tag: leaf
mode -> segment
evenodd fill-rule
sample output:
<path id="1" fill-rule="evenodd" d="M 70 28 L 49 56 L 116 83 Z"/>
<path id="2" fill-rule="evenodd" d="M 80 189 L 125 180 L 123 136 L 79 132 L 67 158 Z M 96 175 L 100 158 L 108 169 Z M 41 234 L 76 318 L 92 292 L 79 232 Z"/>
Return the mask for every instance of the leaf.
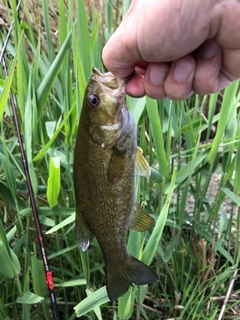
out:
<path id="1" fill-rule="evenodd" d="M 17 277 L 21 270 L 20 264 L 18 258 L 11 248 L 9 248 L 9 253 L 6 248 L 3 244 L 4 243 L 0 242 L 0 262 L 1 260 L 0 267 L 0 273 L 2 273 L 5 277 L 9 278 Z"/>
<path id="2" fill-rule="evenodd" d="M 151 180 L 161 183 L 162 181 L 162 174 L 158 171 L 155 169 L 151 167 L 150 170 L 151 168 L 151 174 L 150 176 Z"/>
<path id="3" fill-rule="evenodd" d="M 146 102 L 146 97 L 139 98 L 137 99 L 131 98 L 127 96 L 127 102 L 128 108 L 132 115 L 134 119 L 136 127 L 142 114 L 145 108 Z"/>
<path id="4" fill-rule="evenodd" d="M 70 251 L 74 249 L 79 248 L 79 244 L 77 243 L 73 244 L 75 245 L 69 246 L 66 248 L 56 251 L 53 253 L 48 255 L 48 260 L 52 259 L 58 256 L 64 255 Z"/>
<path id="5" fill-rule="evenodd" d="M 143 252 L 143 262 L 148 265 L 150 264 L 157 250 L 158 244 L 160 239 L 162 235 L 163 229 L 166 223 L 167 218 L 168 214 L 168 211 L 172 196 L 175 184 L 176 174 L 176 169 L 174 169 L 171 182 L 165 203 L 160 213 L 156 222 L 156 224 L 151 235 Z"/>
<path id="6" fill-rule="evenodd" d="M 12 238 L 13 234 L 14 233 L 12 232 L 16 230 L 15 226 L 6 236 L 1 219 L 0 220 L 0 262 L 1 260 L 0 267 L 0 273 L 9 278 L 12 278 L 16 276 L 20 273 L 21 267 L 18 258 L 14 252 L 9 246 L 8 241 Z"/>
<path id="7" fill-rule="evenodd" d="M 56 225 L 55 220 L 49 218 L 44 216 L 41 216 L 40 219 L 41 223 L 49 227 L 54 227 Z"/>
<path id="8" fill-rule="evenodd" d="M 59 157 L 55 157 L 50 159 L 50 163 L 49 176 L 47 183 L 47 199 L 49 203 L 50 207 L 55 207 L 58 203 L 58 199 L 60 191 L 60 159 Z"/>
<path id="9" fill-rule="evenodd" d="M 238 81 L 234 81 L 229 87 L 225 89 L 222 103 L 220 113 L 216 135 L 215 135 L 210 152 L 208 156 L 208 160 L 211 165 L 214 161 L 219 148 L 224 131 L 226 129 L 227 123 L 231 114 L 233 110 L 233 109 L 237 107 L 237 101 L 235 97 L 235 93 L 236 93 L 238 89 L 239 83 Z"/>
<path id="10" fill-rule="evenodd" d="M 83 300 L 77 305 L 74 308 L 77 317 L 80 317 L 96 308 L 105 303 L 109 301 L 108 294 L 107 296 L 106 286 L 103 287 L 92 293 L 86 298 Z"/>
<path id="11" fill-rule="evenodd" d="M 70 287 L 82 285 L 86 285 L 86 280 L 84 279 L 74 279 L 76 280 L 71 280 L 55 284 L 54 286 L 57 287 Z"/>
<path id="12" fill-rule="evenodd" d="M 119 319 L 130 319 L 132 315 L 134 303 L 134 301 L 136 290 L 135 285 L 134 290 L 135 291 L 133 294 L 133 291 L 131 289 L 127 291 L 128 292 L 118 299 L 118 313 Z"/>
<path id="13" fill-rule="evenodd" d="M 156 154 L 159 165 L 160 172 L 164 175 L 167 176 L 169 172 L 169 170 L 167 158 L 166 153 L 164 147 L 164 143 L 163 139 L 161 123 L 159 117 L 157 106 L 157 101 L 154 100 L 149 98 L 146 98 L 146 105 L 149 118 L 150 122 L 150 126 L 156 150 Z"/>
<path id="14" fill-rule="evenodd" d="M 36 97 L 38 105 L 38 119 L 42 113 L 42 109 L 43 109 L 53 85 L 54 82 L 56 78 L 62 63 L 65 56 L 70 47 L 71 39 L 71 34 L 70 32 L 59 52 L 52 64 L 50 68 L 44 78 L 37 91 Z"/>
<path id="15" fill-rule="evenodd" d="M 9 247 L 7 238 L 5 233 L 3 224 L 1 218 L 0 221 L 0 242 L 1 240 L 0 245 L 2 244 L 5 248 L 7 251 L 8 255 L 10 255 L 10 249 Z"/>
<path id="16" fill-rule="evenodd" d="M 98 319 L 98 320 L 102 320 L 102 318 L 100 306 L 97 306 L 93 308 L 93 310 L 96 315 Z M 95 292 L 94 291 L 94 290 L 90 288 L 91 289 L 86 289 L 86 293 L 88 297 L 90 295 Z"/>
<path id="17" fill-rule="evenodd" d="M 75 211 L 71 216 L 65 219 L 60 223 L 55 226 L 46 232 L 46 234 L 49 234 L 55 232 L 60 229 L 69 224 L 75 221 Z"/>
<path id="18" fill-rule="evenodd" d="M 167 247 L 165 252 L 163 256 L 163 260 L 166 262 L 170 262 L 169 261 L 172 257 L 174 252 L 179 238 L 176 236 L 174 236 L 171 240 Z"/>
<path id="19" fill-rule="evenodd" d="M 37 109 L 35 96 L 35 92 L 33 89 L 33 94 L 34 98 L 33 99 L 31 94 L 32 88 L 32 72 L 30 72 L 29 77 L 28 90 L 27 99 L 25 104 L 24 117 L 24 133 L 25 153 L 28 164 L 28 168 L 31 182 L 34 193 L 36 195 L 38 188 L 38 180 L 36 175 L 36 171 L 33 165 L 32 159 L 33 153 L 33 149 L 35 144 L 35 140 L 37 124 Z"/>
<path id="20" fill-rule="evenodd" d="M 238 197 L 230 190 L 226 188 L 221 188 L 222 191 L 233 201 L 236 205 L 240 207 L 240 201 L 239 197 Z"/>
<path id="21" fill-rule="evenodd" d="M 78 42 L 78 50 L 80 54 L 81 60 L 82 61 L 84 62 L 83 65 L 85 77 L 86 79 L 90 74 L 91 70 L 90 57 L 91 57 L 90 50 L 90 46 L 89 37 L 90 39 L 88 28 L 87 18 L 87 14 L 84 1 L 77 1 L 77 22 Z"/>
<path id="22" fill-rule="evenodd" d="M 16 226 L 15 225 L 7 234 L 6 236 L 8 244 L 12 239 L 13 239 L 17 230 Z"/>
<path id="23" fill-rule="evenodd" d="M 43 147 L 35 157 L 34 156 L 33 162 L 35 162 L 39 161 L 43 158 L 47 151 L 51 146 L 64 126 L 66 123 L 68 119 L 75 107 L 75 104 L 73 104 L 73 105 L 62 121 L 57 128 L 52 137 Z"/>
<path id="24" fill-rule="evenodd" d="M 20 37 L 19 42 L 17 47 L 15 56 L 13 62 L 11 66 L 10 71 L 8 76 L 2 93 L 0 97 L 0 123 L 2 120 L 2 118 L 5 107 L 8 99 L 11 88 L 12 83 L 14 74 L 15 74 L 15 69 L 18 56 L 20 48 L 22 44 L 23 35 L 23 31 Z"/>
<path id="25" fill-rule="evenodd" d="M 31 267 L 32 275 L 33 287 L 35 294 L 42 297 L 46 294 L 47 290 L 46 279 L 45 272 L 42 260 L 37 259 L 36 255 L 34 254 L 35 255 L 31 256 Z"/>
<path id="26" fill-rule="evenodd" d="M 0 195 L 2 196 L 4 200 L 8 202 L 9 206 L 10 204 L 13 209 L 16 209 L 16 205 L 15 204 L 14 199 L 10 190 L 4 183 L 0 182 Z M 25 209 L 26 207 L 25 203 L 16 195 L 16 197 L 18 204 L 18 208 L 21 210 Z"/>
<path id="27" fill-rule="evenodd" d="M 57 121 L 56 123 L 56 121 L 46 121 L 45 123 L 47 134 L 49 138 L 50 139 L 51 139 L 53 135 L 56 128 Z"/>
<path id="28" fill-rule="evenodd" d="M 45 299 L 44 298 L 37 295 L 29 291 L 27 292 L 25 292 L 23 296 L 18 298 L 17 298 L 16 302 L 22 304 L 36 304 L 41 302 Z"/>
<path id="29" fill-rule="evenodd" d="M 178 171 L 176 181 L 176 185 L 178 185 L 188 178 L 190 174 L 192 174 L 196 168 L 199 168 L 199 166 L 207 156 L 208 155 L 208 151 L 205 152 L 200 154 L 192 159 L 192 161 L 185 165 L 182 169 Z"/>

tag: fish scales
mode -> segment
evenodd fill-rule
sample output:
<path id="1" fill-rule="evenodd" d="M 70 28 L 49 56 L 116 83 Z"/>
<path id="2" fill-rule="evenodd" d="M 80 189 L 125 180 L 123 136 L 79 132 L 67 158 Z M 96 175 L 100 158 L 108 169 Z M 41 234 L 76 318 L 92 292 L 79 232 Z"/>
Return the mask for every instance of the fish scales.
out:
<path id="1" fill-rule="evenodd" d="M 126 107 L 125 98 L 125 81 L 114 77 L 109 73 L 101 73 L 98 69 L 93 69 L 93 74 L 86 89 L 80 120 L 74 155 L 74 183 L 76 199 L 76 231 L 80 246 L 83 251 L 86 251 L 95 235 L 104 256 L 106 275 L 106 283 L 108 295 L 111 300 L 115 300 L 126 292 L 132 283 L 145 284 L 157 281 L 157 277 L 154 271 L 128 254 L 126 247 L 127 233 L 134 221 L 135 229 L 146 230 L 153 225 L 150 217 L 139 208 L 136 215 L 135 192 L 135 174 L 136 140 L 134 122 Z"/>
<path id="2" fill-rule="evenodd" d="M 133 212 L 135 192 L 135 180 L 133 172 L 135 165 L 129 166 L 124 174 L 126 177 L 122 179 L 119 183 L 113 184 L 107 180 L 107 170 L 111 155 L 100 146 L 95 144 L 87 137 L 85 141 L 81 139 L 80 150 L 82 150 L 82 166 L 77 170 L 82 177 L 87 177 L 80 180 L 76 188 L 81 191 L 81 199 L 77 198 L 77 202 L 81 202 L 80 207 L 84 214 L 84 218 L 92 233 L 98 236 L 97 238 L 104 255 L 112 251 L 116 256 L 116 252 L 121 253 L 122 247 L 122 243 L 126 241 L 126 237 Z M 115 232 L 118 236 L 114 238 L 110 235 Z M 125 211 L 126 215 L 118 214 Z M 96 182 L 101 180 L 101 184 Z M 109 235 L 109 230 L 113 231 Z M 80 129 L 81 136 L 83 136 Z M 85 201 L 80 200 L 85 199 Z"/>

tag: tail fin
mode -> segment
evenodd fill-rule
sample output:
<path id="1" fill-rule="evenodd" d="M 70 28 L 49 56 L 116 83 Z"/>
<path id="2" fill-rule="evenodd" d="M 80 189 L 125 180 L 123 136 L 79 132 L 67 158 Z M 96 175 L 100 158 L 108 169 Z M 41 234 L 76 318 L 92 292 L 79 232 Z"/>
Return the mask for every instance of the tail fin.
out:
<path id="1" fill-rule="evenodd" d="M 142 285 L 154 283 L 154 282 L 158 281 L 158 277 L 154 271 L 146 265 L 134 257 L 130 256 L 130 258 L 126 261 L 124 265 L 116 270 L 111 271 L 106 268 L 106 282 L 107 292 L 110 300 L 113 301 L 117 300 L 121 296 L 126 293 L 128 289 L 133 283 L 138 285 Z"/>

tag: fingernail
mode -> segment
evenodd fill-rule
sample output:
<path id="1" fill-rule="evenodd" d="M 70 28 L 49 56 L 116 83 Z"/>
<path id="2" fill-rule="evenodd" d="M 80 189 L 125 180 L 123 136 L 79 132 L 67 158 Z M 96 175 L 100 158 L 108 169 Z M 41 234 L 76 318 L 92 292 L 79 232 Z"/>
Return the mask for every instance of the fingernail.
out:
<path id="1" fill-rule="evenodd" d="M 200 53 L 202 57 L 206 59 L 210 59 L 214 57 L 217 53 L 219 49 L 219 45 L 215 42 L 211 41 L 210 43 L 210 41 L 206 43 L 202 48 L 201 53 Z"/>
<path id="2" fill-rule="evenodd" d="M 161 85 L 164 81 L 167 75 L 167 74 L 164 70 L 160 68 L 154 67 L 155 68 L 150 68 L 149 77 L 150 77 L 150 81 L 153 85 L 157 86 Z"/>
<path id="3" fill-rule="evenodd" d="M 183 81 L 187 80 L 192 73 L 193 71 L 193 66 L 189 63 L 183 60 L 179 60 L 174 66 L 173 75 L 176 81 Z"/>

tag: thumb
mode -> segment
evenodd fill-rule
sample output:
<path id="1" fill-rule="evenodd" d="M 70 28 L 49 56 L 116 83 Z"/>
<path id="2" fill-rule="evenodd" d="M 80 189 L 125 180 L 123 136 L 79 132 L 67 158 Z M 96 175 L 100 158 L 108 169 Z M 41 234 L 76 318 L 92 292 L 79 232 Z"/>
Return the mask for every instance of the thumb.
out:
<path id="1" fill-rule="evenodd" d="M 102 57 L 103 62 L 107 69 L 115 76 L 120 78 L 124 78 L 131 74 L 134 70 L 135 66 L 135 59 L 131 59 L 130 55 L 126 53 L 126 48 L 122 46 L 120 48 L 116 45 L 115 44 L 116 40 L 115 33 L 110 40 L 107 43 L 103 50 Z M 124 59 L 121 58 L 124 57 Z"/>
<path id="2" fill-rule="evenodd" d="M 104 64 L 107 68 L 114 75 L 118 77 L 123 78 L 131 74 L 134 70 L 136 64 L 138 64 L 137 62 L 142 59 L 140 52 L 138 51 L 138 47 L 136 41 L 136 37 L 135 28 L 137 24 L 136 18 L 137 16 L 135 11 L 136 7 L 136 1 L 132 1 L 131 5 L 126 15 L 120 25 L 115 32 L 108 41 L 105 46 L 102 53 L 102 59 Z M 142 65 L 142 63 L 139 64 Z"/>

